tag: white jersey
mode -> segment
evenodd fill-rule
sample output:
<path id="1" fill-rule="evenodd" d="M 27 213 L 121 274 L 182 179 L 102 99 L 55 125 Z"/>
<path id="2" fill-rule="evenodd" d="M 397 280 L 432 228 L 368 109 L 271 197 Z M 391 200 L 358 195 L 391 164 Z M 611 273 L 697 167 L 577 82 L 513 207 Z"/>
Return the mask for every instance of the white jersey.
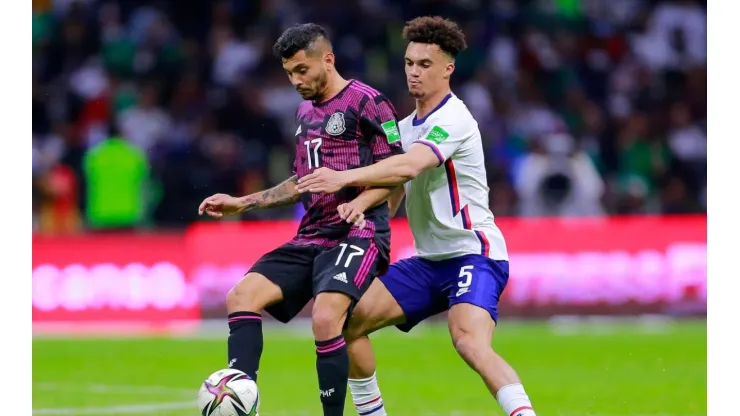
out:
<path id="1" fill-rule="evenodd" d="M 453 94 L 449 94 L 426 118 L 416 120 L 416 110 L 398 124 L 404 150 L 417 143 L 429 146 L 439 158 L 439 166 L 425 171 L 404 185 L 406 196 L 406 210 L 417 253 L 420 257 L 432 260 L 442 260 L 468 254 L 481 254 L 495 260 L 509 260 L 504 237 L 494 222 L 494 217 L 489 208 L 489 192 L 481 136 L 477 123 L 464 103 Z"/>

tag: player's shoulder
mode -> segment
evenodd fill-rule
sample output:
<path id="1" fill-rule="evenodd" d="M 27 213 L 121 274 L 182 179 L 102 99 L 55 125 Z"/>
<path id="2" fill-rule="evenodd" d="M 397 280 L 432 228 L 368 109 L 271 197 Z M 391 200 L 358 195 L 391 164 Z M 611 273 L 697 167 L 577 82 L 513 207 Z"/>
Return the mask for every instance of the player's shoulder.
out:
<path id="1" fill-rule="evenodd" d="M 298 106 L 298 107 L 296 111 L 296 117 L 301 117 L 301 116 L 306 114 L 313 110 L 313 102 L 310 100 L 303 100 Z"/>
<path id="2" fill-rule="evenodd" d="M 436 111 L 426 120 L 426 124 L 433 126 L 437 126 L 454 135 L 471 135 L 478 131 L 478 124 L 470 111 L 463 101 L 453 94 L 450 98 Z"/>
<path id="3" fill-rule="evenodd" d="M 377 104 L 384 102 L 391 104 L 390 101 L 383 93 L 369 85 L 358 80 L 351 80 L 347 91 L 356 96 L 356 98 L 364 104 L 370 102 Z"/>
<path id="4" fill-rule="evenodd" d="M 440 108 L 440 111 L 435 112 L 434 116 L 436 116 L 435 121 L 442 122 L 460 124 L 475 124 L 477 127 L 477 122 L 464 102 L 460 98 L 453 94 L 445 104 L 445 105 Z"/>

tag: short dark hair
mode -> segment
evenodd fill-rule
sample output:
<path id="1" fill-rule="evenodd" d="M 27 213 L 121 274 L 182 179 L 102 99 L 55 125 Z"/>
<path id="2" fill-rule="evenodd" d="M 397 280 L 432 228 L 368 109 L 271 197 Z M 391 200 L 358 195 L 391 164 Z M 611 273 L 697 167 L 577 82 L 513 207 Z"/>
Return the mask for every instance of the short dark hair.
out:
<path id="1" fill-rule="evenodd" d="M 426 16 L 424 17 L 419 17 L 407 22 L 403 30 L 403 36 L 406 41 L 411 42 L 439 45 L 441 50 L 453 57 L 456 57 L 458 53 L 466 49 L 467 46 L 464 34 L 457 24 L 451 20 L 436 16 L 434 17 Z"/>
<path id="2" fill-rule="evenodd" d="M 327 34 L 322 26 L 312 23 L 307 23 L 294 26 L 284 31 L 273 46 L 273 52 L 277 58 L 281 58 L 288 59 L 295 55 L 298 51 L 310 49 L 317 40 L 321 38 L 328 40 Z"/>

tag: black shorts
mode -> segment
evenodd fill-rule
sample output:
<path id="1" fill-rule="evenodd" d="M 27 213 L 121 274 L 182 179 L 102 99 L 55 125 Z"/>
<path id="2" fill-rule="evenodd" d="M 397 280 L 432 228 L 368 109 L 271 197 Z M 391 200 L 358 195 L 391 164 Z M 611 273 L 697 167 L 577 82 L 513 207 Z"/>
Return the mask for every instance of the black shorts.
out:
<path id="1" fill-rule="evenodd" d="M 284 300 L 265 309 L 271 316 L 281 322 L 286 323 L 293 319 L 306 305 L 314 297 L 322 292 L 339 292 L 348 295 L 352 300 L 350 312 L 376 277 L 388 267 L 387 255 L 380 252 L 373 239 L 351 237 L 331 249 L 315 245 L 296 245 L 287 243 L 264 255 L 249 271 L 261 274 L 281 288 Z"/>

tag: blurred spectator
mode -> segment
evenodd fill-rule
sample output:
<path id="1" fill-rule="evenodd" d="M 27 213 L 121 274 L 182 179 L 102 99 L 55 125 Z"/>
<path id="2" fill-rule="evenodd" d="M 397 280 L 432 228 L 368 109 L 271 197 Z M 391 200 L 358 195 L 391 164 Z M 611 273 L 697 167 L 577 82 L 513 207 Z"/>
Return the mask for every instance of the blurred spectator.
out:
<path id="1" fill-rule="evenodd" d="M 86 217 L 89 224 L 93 229 L 128 229 L 143 224 L 149 203 L 147 196 L 149 173 L 148 163 L 144 152 L 115 132 L 111 136 L 90 148 L 83 159 L 83 171 L 87 183 L 86 202 Z"/>
<path id="2" fill-rule="evenodd" d="M 171 124 L 170 115 L 158 104 L 159 90 L 157 84 L 145 83 L 139 86 L 136 102 L 134 105 L 120 113 L 117 121 L 120 125 L 122 133 L 127 139 L 131 143 L 137 146 L 145 152 L 149 152 L 156 145 L 162 141 L 168 139 L 171 132 Z"/>
<path id="3" fill-rule="evenodd" d="M 286 26 L 310 20 L 325 26 L 333 38 L 338 68 L 345 76 L 363 79 L 388 95 L 403 118 L 414 108 L 406 92 L 402 61 L 405 46 L 399 33 L 405 21 L 422 14 L 437 14 L 457 20 L 466 33 L 470 48 L 458 57 L 452 86 L 478 120 L 488 166 L 491 207 L 496 215 L 584 215 L 704 212 L 706 208 L 706 1 L 687 0 L 548 0 L 520 1 L 386 0 L 331 2 L 322 0 L 298 1 L 184 0 L 180 2 L 145 0 L 34 0 L 32 21 L 33 75 L 33 204 L 35 227 L 39 232 L 71 232 L 86 222 L 74 221 L 75 212 L 88 212 L 88 225 L 140 226 L 150 213 L 155 226 L 181 227 L 199 219 L 193 208 L 203 197 L 216 192 L 247 193 L 278 183 L 290 175 L 295 111 L 301 100 L 271 53 L 272 43 Z M 106 189 L 119 181 L 126 190 L 126 216 L 103 210 L 105 218 L 121 215 L 127 220 L 91 220 L 110 199 Z M 244 218 L 293 218 L 301 208 L 249 213 Z M 123 177 L 104 172 L 98 160 L 125 160 L 114 166 Z M 120 138 L 108 138 L 111 119 L 121 128 Z"/>
<path id="4" fill-rule="evenodd" d="M 586 153 L 574 148 L 573 138 L 565 134 L 555 134 L 533 142 L 533 151 L 524 157 L 520 164 L 515 179 L 515 188 L 520 196 L 519 216 L 597 216 L 605 214 L 600 201 L 604 191 L 604 182 Z"/>

